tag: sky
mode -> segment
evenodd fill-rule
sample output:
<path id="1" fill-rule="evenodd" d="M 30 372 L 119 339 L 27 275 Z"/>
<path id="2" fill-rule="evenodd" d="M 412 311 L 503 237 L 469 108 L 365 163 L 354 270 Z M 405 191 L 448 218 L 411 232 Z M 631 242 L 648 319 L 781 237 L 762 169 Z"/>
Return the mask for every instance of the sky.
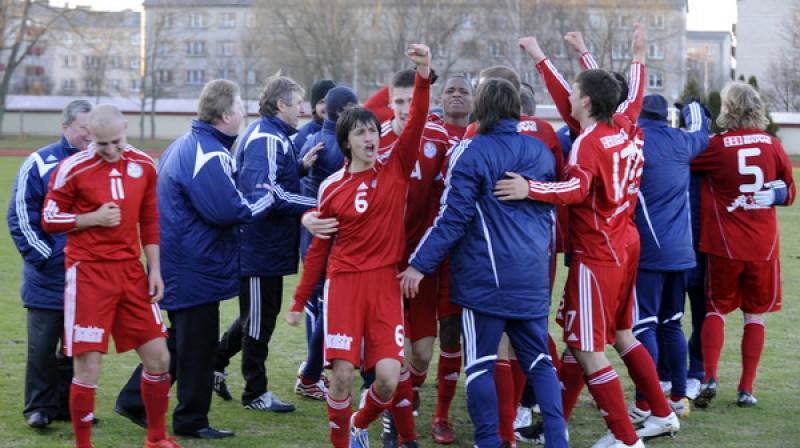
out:
<path id="1" fill-rule="evenodd" d="M 689 0 L 689 12 L 686 25 L 689 30 L 720 31 L 728 31 L 736 19 L 736 0 Z M 67 2 L 71 5 L 88 5 L 97 10 L 121 10 L 126 9 L 141 10 L 142 0 L 75 0 Z M 63 1 L 54 1 L 51 3 L 67 3 Z"/>

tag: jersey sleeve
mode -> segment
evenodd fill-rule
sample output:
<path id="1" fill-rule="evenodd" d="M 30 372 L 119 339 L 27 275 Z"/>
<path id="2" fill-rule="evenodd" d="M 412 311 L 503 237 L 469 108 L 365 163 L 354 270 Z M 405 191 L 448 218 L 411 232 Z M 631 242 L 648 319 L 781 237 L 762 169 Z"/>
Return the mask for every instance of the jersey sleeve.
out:
<path id="1" fill-rule="evenodd" d="M 160 244 L 159 222 L 159 218 L 157 202 L 157 176 L 154 165 L 149 164 L 145 164 L 148 171 L 148 182 L 144 196 L 140 208 L 140 237 L 143 246 L 154 244 Z"/>
<path id="2" fill-rule="evenodd" d="M 7 223 L 12 238 L 23 259 L 34 266 L 39 266 L 51 257 L 53 248 L 50 239 L 42 228 L 41 221 L 42 206 L 46 192 L 41 179 L 37 161 L 42 159 L 39 155 L 35 153 L 26 158 L 18 172 L 12 191 L 7 216 Z"/>
<path id="3" fill-rule="evenodd" d="M 381 123 L 390 119 L 393 117 L 393 112 L 390 106 L 389 86 L 385 86 L 374 94 L 363 103 L 364 107 L 370 110 L 378 117 L 378 121 Z"/>
<path id="4" fill-rule="evenodd" d="M 543 77 L 546 86 L 562 118 L 572 131 L 576 133 L 580 132 L 580 123 L 571 116 L 571 107 L 568 99 L 571 92 L 571 87 L 548 58 L 538 63 L 536 67 Z"/>
<path id="5" fill-rule="evenodd" d="M 466 140 L 461 142 L 451 155 L 445 186 L 438 215 L 409 259 L 409 264 L 421 272 L 427 274 L 434 272 L 453 246 L 465 233 L 468 225 L 472 220 L 476 212 L 476 201 L 483 181 L 474 162 L 466 152 L 468 147 L 475 140 Z"/>
<path id="6" fill-rule="evenodd" d="M 249 198 L 245 198 L 236 187 L 232 178 L 233 164 L 231 157 L 227 154 L 221 153 L 217 156 L 210 158 L 195 174 L 187 189 L 187 193 L 193 206 L 204 220 L 214 225 L 225 227 L 251 222 L 267 213 L 275 200 L 274 194 L 266 189 L 259 189 Z"/>
<path id="7" fill-rule="evenodd" d="M 792 205 L 795 199 L 796 191 L 796 187 L 793 178 L 793 172 L 792 167 L 785 150 L 780 142 L 777 138 L 773 138 L 773 144 L 774 144 L 778 161 L 777 172 L 778 180 L 782 180 L 786 184 L 785 197 L 782 201 L 777 202 L 775 205 L 784 206 Z"/>
<path id="8" fill-rule="evenodd" d="M 558 205 L 563 204 L 574 204 L 582 202 L 588 194 L 592 184 L 594 177 L 590 161 L 579 157 L 580 153 L 579 142 L 577 140 L 573 150 L 571 162 L 567 165 L 565 180 L 557 182 L 544 182 L 528 179 L 528 198 L 532 200 L 536 200 Z"/>
<path id="9" fill-rule="evenodd" d="M 408 118 L 395 146 L 396 149 L 391 154 L 400 153 L 390 159 L 395 159 L 399 163 L 404 174 L 404 178 L 408 177 L 414 169 L 419 151 L 419 147 L 422 135 L 427 121 L 430 98 L 430 91 L 432 72 L 428 79 L 424 78 L 418 73 L 416 74 L 413 95 Z"/>
<path id="10" fill-rule="evenodd" d="M 708 124 L 709 122 L 700 104 L 696 102 L 692 102 L 680 111 L 685 116 L 686 130 L 684 137 L 687 143 L 685 146 L 690 150 L 687 155 L 687 160 L 692 160 L 705 150 L 708 146 L 709 142 Z"/>
<path id="11" fill-rule="evenodd" d="M 321 277 L 324 273 L 326 264 L 333 244 L 334 238 L 326 239 L 320 239 L 314 236 L 308 249 L 303 267 L 303 273 L 300 281 L 296 289 L 290 306 L 289 311 L 294 312 L 302 312 L 305 305 L 312 295 Z"/>
<path id="12" fill-rule="evenodd" d="M 579 61 L 583 70 L 595 69 L 599 68 L 599 66 L 591 53 L 587 51 L 580 55 Z"/>
<path id="13" fill-rule="evenodd" d="M 636 123 L 642 108 L 644 93 L 645 65 L 639 62 L 633 62 L 630 67 L 628 93 L 628 98 L 618 106 L 616 112 L 622 114 L 632 123 Z"/>
<path id="14" fill-rule="evenodd" d="M 44 230 L 50 233 L 65 233 L 77 229 L 77 216 L 73 211 L 74 198 L 75 192 L 72 178 L 68 176 L 68 169 L 62 170 L 65 166 L 64 161 L 62 161 L 53 173 L 51 177 L 42 212 L 42 218 L 41 223 Z"/>

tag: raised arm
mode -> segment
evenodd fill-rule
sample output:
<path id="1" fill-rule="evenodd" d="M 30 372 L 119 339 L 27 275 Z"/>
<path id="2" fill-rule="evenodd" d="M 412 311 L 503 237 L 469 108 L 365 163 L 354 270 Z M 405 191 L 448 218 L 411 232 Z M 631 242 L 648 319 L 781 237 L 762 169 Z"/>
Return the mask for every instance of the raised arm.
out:
<path id="1" fill-rule="evenodd" d="M 570 31 L 565 36 L 565 41 L 579 56 L 579 62 L 584 70 L 600 68 L 585 44 L 582 33 L 577 31 Z"/>
<path id="2" fill-rule="evenodd" d="M 407 52 L 407 56 L 410 61 L 416 64 L 416 75 L 413 95 L 408 119 L 398 139 L 393 153 L 399 152 L 398 159 L 406 178 L 413 171 L 418 153 L 419 145 L 427 119 L 430 101 L 431 71 L 431 52 L 427 46 L 419 44 L 411 44 Z"/>
<path id="3" fill-rule="evenodd" d="M 627 100 L 620 104 L 617 109 L 617 113 L 625 115 L 632 123 L 636 123 L 641 112 L 644 93 L 645 68 L 645 64 L 647 45 L 647 37 L 644 27 L 636 23 L 631 45 L 631 51 L 633 58 L 630 70 L 628 96 Z"/>
<path id="4" fill-rule="evenodd" d="M 524 37 L 519 39 L 519 45 L 534 61 L 537 68 L 543 77 L 546 86 L 562 118 L 569 127 L 576 133 L 580 132 L 580 125 L 578 121 L 571 116 L 571 109 L 568 98 L 571 92 L 571 87 L 551 62 L 545 55 L 534 36 Z"/>

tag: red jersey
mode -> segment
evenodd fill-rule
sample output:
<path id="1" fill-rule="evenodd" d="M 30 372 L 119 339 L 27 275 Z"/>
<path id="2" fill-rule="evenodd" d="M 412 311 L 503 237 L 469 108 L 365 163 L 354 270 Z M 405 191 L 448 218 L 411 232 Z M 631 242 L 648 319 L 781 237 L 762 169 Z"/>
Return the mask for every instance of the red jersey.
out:
<path id="1" fill-rule="evenodd" d="M 778 257 L 779 237 L 777 215 L 774 207 L 757 205 L 753 199 L 753 193 L 763 190 L 764 183 L 780 179 L 786 183 L 787 189 L 786 205 L 793 203 L 796 189 L 793 179 L 791 164 L 780 142 L 775 138 L 757 129 L 734 129 L 711 137 L 708 148 L 691 162 L 692 170 L 706 172 L 701 187 L 701 219 L 699 251 L 730 259 L 749 261 L 773 260 Z"/>
<path id="2" fill-rule="evenodd" d="M 403 258 L 406 242 L 403 219 L 409 177 L 414 168 L 421 136 L 426 123 L 430 92 L 430 80 L 422 78 L 417 74 L 409 117 L 404 130 L 384 156 L 379 158 L 373 168 L 362 172 L 352 173 L 347 171 L 347 166 L 332 175 L 321 184 L 318 195 L 318 209 L 321 218 L 335 217 L 339 223 L 338 232 L 330 239 L 313 239 L 306 255 L 303 276 L 295 294 L 295 299 L 290 309 L 300 312 L 326 267 L 328 275 L 341 272 L 360 272 L 395 265 Z"/>
<path id="3" fill-rule="evenodd" d="M 644 161 L 642 150 L 643 133 L 636 125 L 642 102 L 644 88 L 641 81 L 645 74 L 644 64 L 633 63 L 631 67 L 629 99 L 620 105 L 613 117 L 613 124 L 601 122 L 583 129 L 573 145 L 566 168 L 566 180 L 553 183 L 529 181 L 529 198 L 556 204 L 569 204 L 569 219 L 572 254 L 578 260 L 590 260 L 596 263 L 623 266 L 627 261 L 625 247 L 639 238 L 632 220 Z M 560 111 L 570 113 L 568 100 L 569 88 L 549 61 L 545 60 L 537 65 Z"/>
<path id="4" fill-rule="evenodd" d="M 138 260 L 141 255 L 140 245 L 159 244 L 159 232 L 156 188 L 157 176 L 154 162 L 148 155 L 129 145 L 125 147 L 119 160 L 113 163 L 106 162 L 94 151 L 94 145 L 90 144 L 89 148 L 66 159 L 59 165 L 51 178 L 42 213 L 42 226 L 48 233 L 68 233 L 65 251 L 68 266 L 77 261 L 103 261 Z M 121 209 L 121 223 L 114 227 L 92 227 L 77 231 L 76 220 L 77 215 L 95 211 L 106 202 L 115 202 Z"/>
<path id="5" fill-rule="evenodd" d="M 414 167 L 409 177 L 408 190 L 404 220 L 405 224 L 406 242 L 408 246 L 415 247 L 435 218 L 439 200 L 442 190 L 436 186 L 439 177 L 446 159 L 450 137 L 444 127 L 428 117 L 419 143 Z M 387 121 L 382 126 L 379 154 L 383 157 L 396 145 L 398 138 L 391 125 L 391 121 Z"/>

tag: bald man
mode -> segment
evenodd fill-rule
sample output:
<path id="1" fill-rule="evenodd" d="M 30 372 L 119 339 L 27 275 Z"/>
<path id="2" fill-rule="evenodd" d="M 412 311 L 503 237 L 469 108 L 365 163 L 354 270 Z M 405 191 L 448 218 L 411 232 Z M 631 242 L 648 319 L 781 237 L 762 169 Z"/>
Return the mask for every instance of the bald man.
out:
<path id="1" fill-rule="evenodd" d="M 70 391 L 70 407 L 77 448 L 91 448 L 91 433 L 95 396 L 102 358 L 108 348 L 109 336 L 113 336 L 118 353 L 135 349 L 143 362 L 142 391 L 149 426 L 144 448 L 170 448 L 181 447 L 166 433 L 164 416 L 167 409 L 170 385 L 169 358 L 165 340 L 166 334 L 158 304 L 163 295 L 164 286 L 160 271 L 158 214 L 156 200 L 156 172 L 153 159 L 126 143 L 127 123 L 118 109 L 109 105 L 100 105 L 92 111 L 89 118 L 90 144 L 88 148 L 66 159 L 60 164 L 51 178 L 42 213 L 42 227 L 49 233 L 67 233 L 65 303 L 65 354 L 74 357 L 74 375 Z M 140 247 L 144 248 L 148 271 L 140 262 Z"/>

